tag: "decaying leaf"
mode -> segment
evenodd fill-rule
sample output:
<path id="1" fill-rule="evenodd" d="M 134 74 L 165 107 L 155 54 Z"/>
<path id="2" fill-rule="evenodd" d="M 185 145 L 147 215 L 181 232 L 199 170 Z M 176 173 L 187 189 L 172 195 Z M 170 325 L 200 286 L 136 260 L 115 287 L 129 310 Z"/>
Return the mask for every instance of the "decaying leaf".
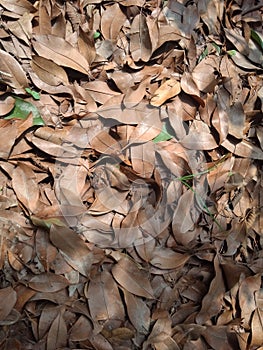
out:
<path id="1" fill-rule="evenodd" d="M 172 350 L 197 350 L 262 349 L 263 300 L 262 285 L 262 228 L 263 178 L 262 169 L 263 139 L 262 116 L 263 107 L 262 70 L 262 2 L 205 0 L 193 1 L 98 0 L 58 1 L 0 0 L 1 23 L 0 34 L 0 130 L 0 347 L 4 349 L 31 349 Z"/>
<path id="2" fill-rule="evenodd" d="M 37 35 L 34 37 L 33 44 L 34 48 L 39 55 L 47 59 L 51 59 L 55 64 L 67 67 L 88 75 L 90 74 L 90 68 L 88 63 L 84 56 L 68 42 L 64 39 L 53 35 Z"/>
<path id="3" fill-rule="evenodd" d="M 176 80 L 176 79 L 172 78 L 167 80 L 155 91 L 154 95 L 151 99 L 151 103 L 152 105 L 157 107 L 161 106 L 164 102 L 173 97 L 174 97 L 180 93 L 181 89 L 180 83 Z"/>
<path id="4" fill-rule="evenodd" d="M 147 298 L 153 298 L 153 291 L 150 282 L 147 277 L 148 276 L 142 272 L 139 268 L 130 258 L 126 257 L 122 257 L 120 261 L 113 267 L 112 272 L 113 276 L 119 284 L 133 294 Z"/>

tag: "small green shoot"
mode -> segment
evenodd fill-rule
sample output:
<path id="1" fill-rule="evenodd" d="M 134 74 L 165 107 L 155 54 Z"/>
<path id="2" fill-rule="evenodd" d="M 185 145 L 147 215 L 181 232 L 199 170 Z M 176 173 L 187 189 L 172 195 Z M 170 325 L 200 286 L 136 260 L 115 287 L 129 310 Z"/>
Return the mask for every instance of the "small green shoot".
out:
<path id="1" fill-rule="evenodd" d="M 38 92 L 34 91 L 29 88 L 25 88 L 25 91 L 29 94 L 36 100 L 40 100 L 40 94 Z"/>
<path id="2" fill-rule="evenodd" d="M 16 118 L 25 120 L 31 112 L 33 115 L 33 125 L 45 125 L 44 121 L 41 116 L 37 108 L 32 104 L 20 98 L 16 97 L 15 98 L 15 106 L 8 116 L 7 116 L 3 119 L 14 119 Z"/>

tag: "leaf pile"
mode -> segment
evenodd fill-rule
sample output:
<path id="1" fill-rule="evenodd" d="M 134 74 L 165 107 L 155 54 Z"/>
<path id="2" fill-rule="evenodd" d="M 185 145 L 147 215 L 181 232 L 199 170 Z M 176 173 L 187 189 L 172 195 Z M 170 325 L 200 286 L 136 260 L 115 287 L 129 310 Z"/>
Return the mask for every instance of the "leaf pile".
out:
<path id="1" fill-rule="evenodd" d="M 0 349 L 94 349 L 99 350 L 262 349 L 263 339 L 263 290 L 262 286 L 263 254 L 262 190 L 263 130 L 262 120 L 263 104 L 263 3 L 259 1 L 237 0 L 162 1 L 42 0 L 0 0 L 1 21 L 0 34 L 0 121 L 1 135 L 0 158 L 0 269 Z"/>

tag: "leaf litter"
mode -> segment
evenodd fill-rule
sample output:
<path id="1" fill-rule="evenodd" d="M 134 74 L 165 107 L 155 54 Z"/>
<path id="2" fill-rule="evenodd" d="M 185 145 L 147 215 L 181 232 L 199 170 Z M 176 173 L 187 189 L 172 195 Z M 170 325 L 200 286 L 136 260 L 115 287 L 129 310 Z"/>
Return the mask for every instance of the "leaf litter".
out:
<path id="1" fill-rule="evenodd" d="M 109 350 L 164 349 L 262 349 L 263 339 L 263 237 L 262 120 L 263 106 L 262 89 L 263 73 L 262 28 L 263 4 L 257 1 L 147 1 L 135 0 L 110 2 L 98 0 L 48 1 L 2 1 L 0 5 L 0 118 L 1 137 L 0 150 L 0 349 L 104 349 Z"/>

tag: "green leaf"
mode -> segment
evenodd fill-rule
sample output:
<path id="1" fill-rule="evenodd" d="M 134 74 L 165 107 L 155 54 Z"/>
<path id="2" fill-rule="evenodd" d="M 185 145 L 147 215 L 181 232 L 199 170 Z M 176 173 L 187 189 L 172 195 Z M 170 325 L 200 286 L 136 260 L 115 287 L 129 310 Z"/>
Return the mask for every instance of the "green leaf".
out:
<path id="1" fill-rule="evenodd" d="M 228 50 L 227 52 L 229 56 L 235 56 L 237 52 L 236 50 Z"/>
<path id="2" fill-rule="evenodd" d="M 168 133 L 167 129 L 165 124 L 163 124 L 162 130 L 159 135 L 156 136 L 153 140 L 154 144 L 155 143 L 169 140 L 174 137 Z"/>
<path id="3" fill-rule="evenodd" d="M 42 219 L 32 215 L 31 217 L 30 215 L 30 219 L 34 226 L 41 227 L 45 228 L 50 229 L 51 225 L 54 224 L 58 226 L 65 227 L 65 225 L 60 219 L 56 218 L 52 218 Z"/>
<path id="4" fill-rule="evenodd" d="M 96 33 L 95 31 L 93 35 L 94 39 L 98 39 L 101 35 L 99 31 L 96 31 Z"/>
<path id="5" fill-rule="evenodd" d="M 199 57 L 198 62 L 199 64 L 208 54 L 208 48 L 206 47 L 205 49 Z"/>
<path id="6" fill-rule="evenodd" d="M 15 98 L 15 106 L 9 115 L 4 118 L 5 119 L 14 119 L 16 118 L 25 120 L 31 112 L 33 115 L 33 125 L 45 125 L 45 124 L 37 108 L 32 104 L 20 98 L 16 97 Z"/>
<path id="7" fill-rule="evenodd" d="M 25 88 L 25 91 L 29 94 L 36 100 L 40 100 L 40 94 L 38 92 L 34 91 L 29 88 Z"/>
<path id="8" fill-rule="evenodd" d="M 219 54 L 221 53 L 221 49 L 214 41 L 212 44 L 216 50 L 218 55 Z"/>
<path id="9" fill-rule="evenodd" d="M 251 37 L 260 47 L 263 52 L 263 38 L 262 34 L 254 30 L 251 30 Z"/>

